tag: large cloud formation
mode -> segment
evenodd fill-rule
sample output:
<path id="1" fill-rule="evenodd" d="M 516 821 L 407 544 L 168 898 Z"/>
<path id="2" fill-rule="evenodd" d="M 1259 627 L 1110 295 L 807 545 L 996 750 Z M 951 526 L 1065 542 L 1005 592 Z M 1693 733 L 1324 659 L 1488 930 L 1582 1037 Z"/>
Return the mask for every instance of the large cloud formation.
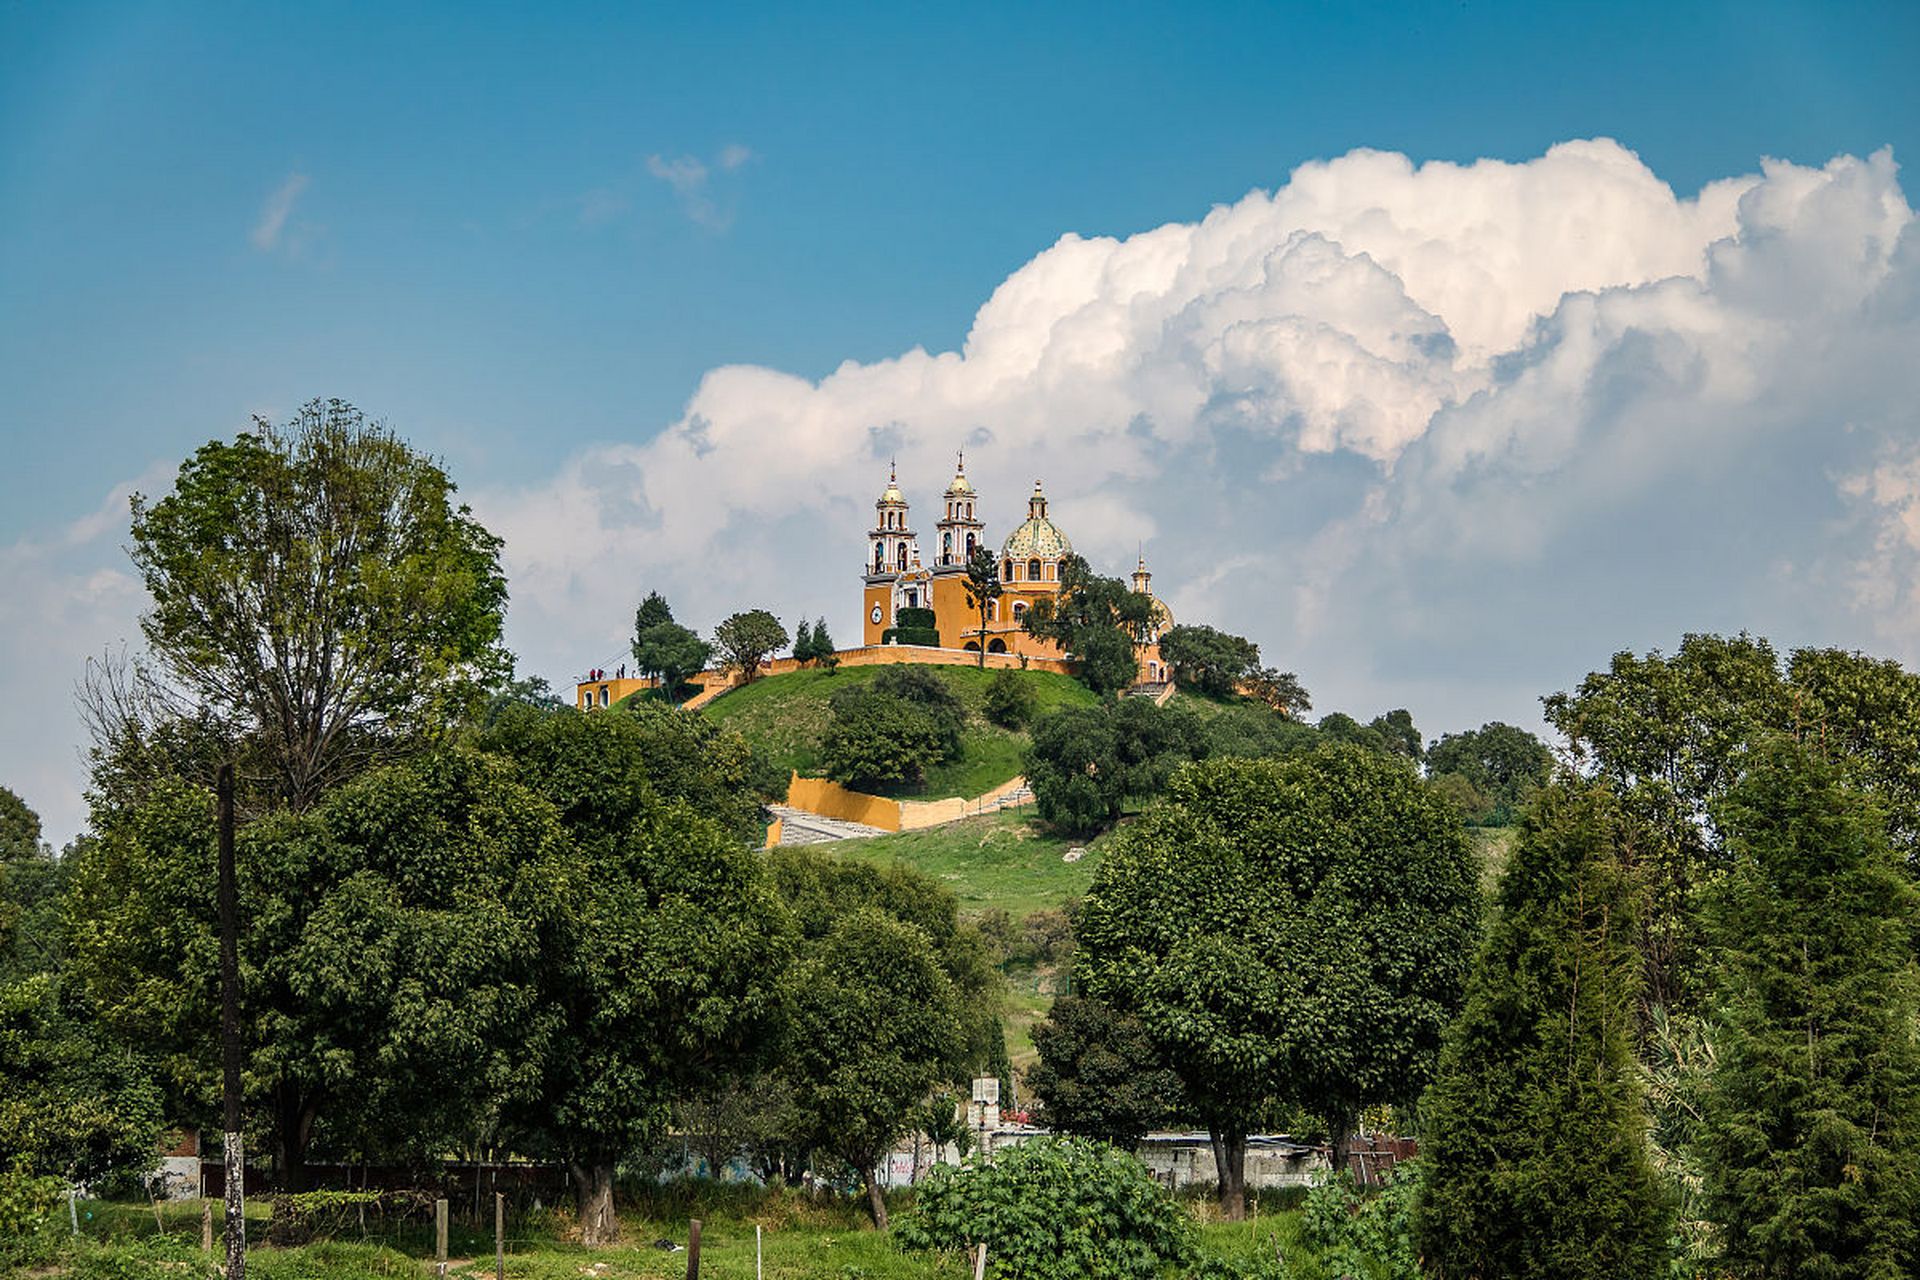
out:
<path id="1" fill-rule="evenodd" d="M 1007 279 L 978 311 L 962 350 L 843 365 L 818 383 L 758 367 L 722 367 L 705 376 L 679 421 L 647 443 L 594 450 L 531 489 L 484 494 L 481 514 L 508 539 L 520 649 L 555 676 L 616 660 L 637 594 L 658 587 L 699 624 L 750 604 L 829 617 L 843 642 L 855 631 L 861 536 L 895 454 L 924 534 L 960 446 L 999 537 L 1039 477 L 1080 550 L 1111 573 L 1127 568 L 1141 542 L 1176 613 L 1254 636 L 1270 661 L 1299 670 L 1325 709 L 1411 705 L 1429 727 L 1460 727 L 1495 715 L 1532 721 L 1535 696 L 1573 681 L 1619 647 L 1671 644 L 1684 629 L 1749 627 L 1789 642 L 1843 643 L 1912 658 L 1920 542 L 1920 322 L 1920 238 L 1889 152 L 1809 168 L 1773 162 L 1682 199 L 1617 142 L 1570 141 L 1527 163 L 1421 164 L 1372 150 L 1299 167 L 1282 187 L 1126 239 L 1063 237 Z"/>

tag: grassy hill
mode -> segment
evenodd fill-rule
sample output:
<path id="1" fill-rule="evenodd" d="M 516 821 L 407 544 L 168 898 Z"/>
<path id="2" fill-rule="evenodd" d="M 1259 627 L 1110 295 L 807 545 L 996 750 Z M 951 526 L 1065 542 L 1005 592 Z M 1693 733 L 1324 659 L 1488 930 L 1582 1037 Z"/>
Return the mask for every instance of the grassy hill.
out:
<path id="1" fill-rule="evenodd" d="M 735 730 L 764 749 L 777 766 L 807 775 L 819 775 L 821 742 L 831 722 L 830 696 L 838 688 L 872 679 L 885 667 L 867 666 L 834 671 L 808 670 L 764 678 L 721 696 L 705 707 L 702 714 Z M 997 672 L 973 667 L 931 666 L 922 668 L 942 680 L 968 710 L 969 719 L 963 738 L 964 758 L 931 769 L 923 788 L 889 793 L 928 799 L 976 796 L 1019 774 L 1029 736 L 990 724 L 983 713 L 987 686 Z M 1035 690 L 1035 715 L 1042 715 L 1063 705 L 1092 705 L 1096 697 L 1071 677 L 1050 672 L 1014 671 Z"/>

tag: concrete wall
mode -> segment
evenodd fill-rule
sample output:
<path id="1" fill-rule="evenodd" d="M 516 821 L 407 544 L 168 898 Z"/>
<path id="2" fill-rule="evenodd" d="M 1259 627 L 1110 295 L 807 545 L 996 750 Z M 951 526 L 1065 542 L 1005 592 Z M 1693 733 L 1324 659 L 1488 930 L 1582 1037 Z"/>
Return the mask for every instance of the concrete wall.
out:
<path id="1" fill-rule="evenodd" d="M 853 791 L 827 779 L 804 778 L 795 773 L 791 776 L 787 800 L 788 805 L 830 818 L 867 825 L 891 832 L 901 831 L 901 803 L 886 798 Z"/>

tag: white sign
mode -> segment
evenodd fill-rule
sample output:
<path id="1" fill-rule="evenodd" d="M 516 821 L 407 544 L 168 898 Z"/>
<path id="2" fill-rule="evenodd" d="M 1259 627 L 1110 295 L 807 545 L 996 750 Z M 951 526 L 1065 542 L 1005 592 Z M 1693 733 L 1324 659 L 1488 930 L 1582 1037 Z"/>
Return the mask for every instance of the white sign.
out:
<path id="1" fill-rule="evenodd" d="M 1000 1080 L 996 1077 L 976 1077 L 972 1083 L 972 1101 L 979 1103 L 997 1104 L 999 1100 Z"/>

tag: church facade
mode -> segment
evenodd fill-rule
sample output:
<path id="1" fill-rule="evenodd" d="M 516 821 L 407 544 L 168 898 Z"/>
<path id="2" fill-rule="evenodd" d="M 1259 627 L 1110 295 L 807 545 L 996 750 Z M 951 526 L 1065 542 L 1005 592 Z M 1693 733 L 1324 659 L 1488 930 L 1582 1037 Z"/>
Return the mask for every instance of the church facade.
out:
<path id="1" fill-rule="evenodd" d="M 875 523 L 867 534 L 867 554 L 863 568 L 863 643 L 877 647 L 899 623 L 901 610 L 926 609 L 933 613 L 941 647 L 1057 660 L 1066 656 L 1054 642 L 1030 636 L 1024 629 L 1026 612 L 1038 601 L 1058 595 L 1062 562 L 1074 552 L 1070 539 L 1049 515 L 1050 502 L 1038 480 L 1027 500 L 1027 516 L 995 549 L 988 539 L 982 500 L 965 474 L 963 455 L 941 499 L 940 514 L 934 526 L 931 556 L 923 556 L 895 470 L 875 505 Z M 994 548 L 1002 595 L 989 603 L 985 624 L 967 597 L 968 562 L 977 548 Z M 1141 680 L 1155 683 L 1165 678 L 1156 640 L 1173 623 L 1170 611 L 1155 598 L 1154 623 L 1140 647 Z M 1151 596 L 1151 578 L 1142 556 L 1132 576 L 1132 590 Z"/>

